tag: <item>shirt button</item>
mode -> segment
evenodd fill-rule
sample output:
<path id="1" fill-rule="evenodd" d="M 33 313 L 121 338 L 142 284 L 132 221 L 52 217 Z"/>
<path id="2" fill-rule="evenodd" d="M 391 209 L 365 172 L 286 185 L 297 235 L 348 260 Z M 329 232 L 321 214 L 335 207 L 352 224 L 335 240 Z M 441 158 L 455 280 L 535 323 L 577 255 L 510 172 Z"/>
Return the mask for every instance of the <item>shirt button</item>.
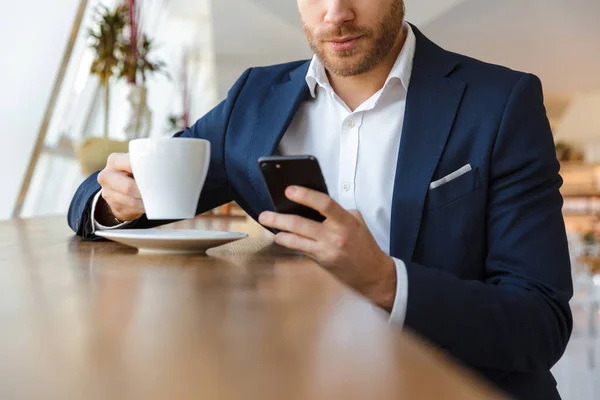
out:
<path id="1" fill-rule="evenodd" d="M 347 123 L 348 128 L 352 129 L 353 128 L 355 127 L 355 124 L 353 120 L 349 120 Z"/>
<path id="2" fill-rule="evenodd" d="M 346 192 L 350 190 L 351 189 L 351 185 L 347 183 L 343 185 L 344 192 L 345 190 Z"/>

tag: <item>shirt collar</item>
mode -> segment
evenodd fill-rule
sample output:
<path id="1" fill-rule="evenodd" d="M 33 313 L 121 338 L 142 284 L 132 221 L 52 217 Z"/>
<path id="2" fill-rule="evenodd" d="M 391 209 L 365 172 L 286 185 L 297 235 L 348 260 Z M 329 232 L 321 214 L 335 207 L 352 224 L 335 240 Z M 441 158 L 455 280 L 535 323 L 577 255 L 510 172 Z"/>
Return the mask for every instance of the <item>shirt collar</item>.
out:
<path id="1" fill-rule="evenodd" d="M 407 92 L 408 90 L 412 74 L 413 65 L 416 49 L 416 38 L 410 24 L 404 21 L 403 28 L 406 34 L 406 39 L 403 47 L 386 81 L 384 87 L 395 79 L 399 80 Z M 306 77 L 306 81 L 312 97 L 315 98 L 317 85 L 328 90 L 332 90 L 324 67 L 315 54 L 312 59 Z"/>

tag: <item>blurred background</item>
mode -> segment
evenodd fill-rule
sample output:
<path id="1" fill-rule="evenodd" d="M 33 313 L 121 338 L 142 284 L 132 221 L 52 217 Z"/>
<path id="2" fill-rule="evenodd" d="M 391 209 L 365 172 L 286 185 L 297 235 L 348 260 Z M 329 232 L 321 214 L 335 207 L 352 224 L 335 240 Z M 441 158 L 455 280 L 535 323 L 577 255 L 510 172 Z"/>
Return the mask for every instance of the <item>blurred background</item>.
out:
<path id="1" fill-rule="evenodd" d="M 0 0 L 0 115 L 0 219 L 25 218 L 66 213 L 72 195 L 85 176 L 103 167 L 108 153 L 126 150 L 128 141 L 135 138 L 169 136 L 195 122 L 225 97 L 228 89 L 246 68 L 311 57 L 293 0 L 62 0 L 23 2 Z M 440 45 L 449 50 L 538 75 L 544 84 L 546 106 L 553 129 L 564 180 L 565 218 L 569 232 L 576 292 L 572 305 L 577 323 L 569 350 L 554 370 L 564 399 L 600 399 L 600 312 L 598 306 L 600 279 L 598 243 L 600 203 L 600 0 L 406 0 L 407 19 Z M 211 212 L 215 214 L 242 214 L 234 204 Z"/>

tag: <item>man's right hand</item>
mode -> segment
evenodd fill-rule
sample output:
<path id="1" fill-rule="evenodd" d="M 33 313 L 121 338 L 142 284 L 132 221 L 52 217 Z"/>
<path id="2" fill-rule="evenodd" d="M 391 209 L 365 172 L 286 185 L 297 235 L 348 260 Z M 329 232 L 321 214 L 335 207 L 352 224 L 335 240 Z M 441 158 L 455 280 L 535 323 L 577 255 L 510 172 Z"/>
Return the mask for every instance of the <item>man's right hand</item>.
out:
<path id="1" fill-rule="evenodd" d="M 97 179 L 102 188 L 102 198 L 110 208 L 110 212 L 117 218 L 122 221 L 130 221 L 138 219 L 145 214 L 145 210 L 137 184 L 133 178 L 129 155 L 125 153 L 113 153 L 108 158 L 106 168 L 100 172 Z"/>

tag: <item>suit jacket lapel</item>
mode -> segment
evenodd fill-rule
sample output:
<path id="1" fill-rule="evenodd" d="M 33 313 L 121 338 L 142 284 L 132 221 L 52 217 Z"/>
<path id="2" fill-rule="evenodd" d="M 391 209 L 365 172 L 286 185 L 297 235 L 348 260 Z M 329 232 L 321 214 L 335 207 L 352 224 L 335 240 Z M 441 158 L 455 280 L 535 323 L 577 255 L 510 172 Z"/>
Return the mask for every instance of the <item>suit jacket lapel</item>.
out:
<path id="1" fill-rule="evenodd" d="M 310 62 L 306 62 L 289 74 L 289 79 L 272 87 L 261 107 L 260 115 L 254 128 L 249 143 L 246 160 L 247 170 L 250 181 L 263 206 L 270 204 L 269 195 L 262 179 L 258 163 L 260 157 L 273 155 L 278 145 L 290 124 L 300 105 L 309 95 L 309 90 L 305 80 Z"/>
<path id="2" fill-rule="evenodd" d="M 452 56 L 432 43 L 413 26 L 417 40 L 417 45 L 413 70 L 407 98 L 405 117 L 396 172 L 392 204 L 390 250 L 390 255 L 411 262 L 419 232 L 423 209 L 430 183 L 444 149 L 455 119 L 465 88 L 465 83 L 447 77 L 458 64 Z"/>

